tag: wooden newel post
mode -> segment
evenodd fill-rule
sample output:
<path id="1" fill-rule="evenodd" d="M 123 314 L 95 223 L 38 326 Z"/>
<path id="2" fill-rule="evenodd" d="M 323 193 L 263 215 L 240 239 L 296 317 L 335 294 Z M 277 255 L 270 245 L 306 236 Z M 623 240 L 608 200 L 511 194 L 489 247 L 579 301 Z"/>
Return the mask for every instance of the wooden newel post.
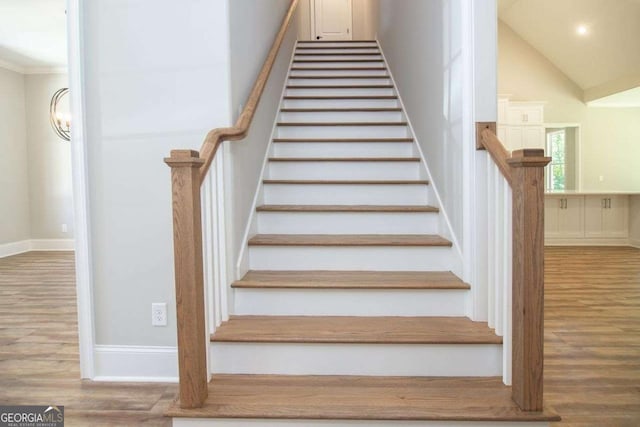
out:
<path id="1" fill-rule="evenodd" d="M 507 160 L 511 167 L 513 203 L 513 278 L 512 371 L 512 389 L 513 399 L 523 411 L 541 411 L 543 407 L 543 355 L 544 259 L 544 167 L 552 160 L 544 155 L 544 150 L 525 149 L 512 152 L 512 157 Z"/>
<path id="2" fill-rule="evenodd" d="M 204 162 L 197 151 L 187 150 L 174 150 L 165 161 L 172 169 L 172 186 L 176 304 L 179 369 L 179 399 L 181 408 L 197 408 L 202 406 L 207 397 L 206 341 L 204 297 L 200 186 L 200 168 Z"/>

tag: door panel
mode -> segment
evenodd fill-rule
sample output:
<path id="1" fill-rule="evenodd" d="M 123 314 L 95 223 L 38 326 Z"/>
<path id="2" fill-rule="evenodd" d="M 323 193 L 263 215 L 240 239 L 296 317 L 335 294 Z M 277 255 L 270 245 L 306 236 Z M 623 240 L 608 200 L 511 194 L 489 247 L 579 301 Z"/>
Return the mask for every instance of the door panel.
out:
<path id="1" fill-rule="evenodd" d="M 315 14 L 315 39 L 322 40 L 352 40 L 352 0 L 315 0 L 315 6 L 314 10 Z"/>

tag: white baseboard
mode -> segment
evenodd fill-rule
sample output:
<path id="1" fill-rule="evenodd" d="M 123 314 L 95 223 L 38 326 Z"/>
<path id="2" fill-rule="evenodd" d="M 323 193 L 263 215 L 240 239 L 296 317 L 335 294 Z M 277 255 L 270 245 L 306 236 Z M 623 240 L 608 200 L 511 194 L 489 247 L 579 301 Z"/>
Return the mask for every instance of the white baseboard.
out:
<path id="1" fill-rule="evenodd" d="M 627 238 L 547 238 L 545 241 L 545 246 L 629 246 L 634 244 Z"/>
<path id="2" fill-rule="evenodd" d="M 178 382 L 178 359 L 176 347 L 154 346 L 124 346 L 94 345 L 94 376 L 91 380 L 98 381 L 121 382 Z"/>
<path id="3" fill-rule="evenodd" d="M 636 248 L 640 248 L 640 239 L 629 238 L 629 245 Z"/>
<path id="4" fill-rule="evenodd" d="M 36 251 L 73 251 L 75 247 L 75 243 L 74 239 L 31 239 L 31 250 Z"/>
<path id="5" fill-rule="evenodd" d="M 400 420 L 384 421 L 378 421 L 368 420 L 364 421 L 336 420 L 307 420 L 293 419 L 294 420 L 253 419 L 177 418 L 173 418 L 173 427 L 519 427 L 549 427 L 549 422 L 513 421 L 508 421 L 498 422 L 492 421 L 488 422 L 478 421 L 404 421 Z"/>
<path id="6" fill-rule="evenodd" d="M 32 251 L 74 251 L 74 239 L 31 239 L 29 240 L 25 240 L 3 244 L 0 244 L 0 258 L 6 257 Z"/>
<path id="7" fill-rule="evenodd" d="M 30 251 L 31 249 L 31 240 L 24 240 L 22 241 L 13 242 L 2 244 L 0 244 L 0 258 L 11 256 Z"/>

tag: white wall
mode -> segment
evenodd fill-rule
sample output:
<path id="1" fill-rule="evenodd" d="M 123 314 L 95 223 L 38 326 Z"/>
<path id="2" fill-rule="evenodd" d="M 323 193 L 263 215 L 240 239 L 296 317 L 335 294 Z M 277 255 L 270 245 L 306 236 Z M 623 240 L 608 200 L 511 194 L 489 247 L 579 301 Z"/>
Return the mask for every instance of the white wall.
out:
<path id="1" fill-rule="evenodd" d="M 582 100 L 583 91 L 547 59 L 514 32 L 504 23 L 500 22 L 499 31 L 498 92 L 512 95 L 512 100 L 527 100 L 546 101 L 545 110 L 545 121 L 549 123 L 581 123 L 581 138 L 580 145 L 582 178 L 580 184 L 582 190 L 607 191 L 613 190 L 630 191 L 640 191 L 640 170 L 637 166 L 640 155 L 640 108 L 601 108 L 587 107 Z M 599 176 L 603 176 L 604 181 L 600 181 Z"/>
<path id="2" fill-rule="evenodd" d="M 630 221 L 629 236 L 631 245 L 640 248 L 640 195 L 634 195 L 630 197 L 630 206 L 629 217 Z"/>
<path id="3" fill-rule="evenodd" d="M 49 120 L 49 104 L 54 93 L 59 89 L 68 86 L 68 78 L 66 74 L 39 74 L 25 76 L 26 98 L 26 128 L 28 151 L 31 239 L 73 239 L 73 211 L 70 143 L 58 138 L 52 129 Z M 68 232 L 62 232 L 62 224 L 67 224 Z"/>
<path id="4" fill-rule="evenodd" d="M 0 153 L 0 217 L 0 245 L 30 239 L 29 203 L 28 166 L 28 157 L 25 120 L 26 115 L 24 75 L 0 67 Z"/>
<path id="5" fill-rule="evenodd" d="M 82 24 L 84 83 L 90 200 L 90 227 L 95 314 L 96 344 L 110 345 L 173 346 L 176 342 L 171 206 L 170 169 L 162 162 L 172 149 L 185 148 L 198 149 L 210 128 L 231 125 L 230 105 L 227 1 L 188 0 L 179 2 L 168 0 L 97 0 L 83 3 Z M 151 302 L 168 302 L 169 327 L 151 327 Z"/>
<path id="6" fill-rule="evenodd" d="M 420 145 L 429 166 L 433 180 L 441 196 L 444 208 L 450 219 L 454 234 L 462 244 L 463 234 L 463 153 L 464 149 L 463 130 L 463 83 L 461 1 L 380 0 L 380 18 L 378 36 L 397 84 Z"/>
<path id="7" fill-rule="evenodd" d="M 259 183 L 261 170 L 277 113 L 280 99 L 298 29 L 296 20 L 294 20 L 287 34 L 253 120 L 248 137 L 241 141 L 226 142 L 229 168 L 228 173 L 230 185 L 227 190 L 228 200 L 226 217 L 229 233 L 228 240 L 228 272 L 234 272 L 249 219 L 254 198 Z M 249 95 L 290 4 L 290 0 L 281 0 L 266 2 L 262 0 L 232 0 L 230 4 L 231 86 L 231 102 L 234 120 L 237 118 Z"/>
<path id="8" fill-rule="evenodd" d="M 369 40 L 376 39 L 379 9 L 378 0 L 352 0 L 352 31 L 354 40 Z M 313 40 L 312 27 L 312 16 L 313 0 L 300 0 L 298 8 L 298 17 L 299 31 L 298 36 L 299 40 Z"/>

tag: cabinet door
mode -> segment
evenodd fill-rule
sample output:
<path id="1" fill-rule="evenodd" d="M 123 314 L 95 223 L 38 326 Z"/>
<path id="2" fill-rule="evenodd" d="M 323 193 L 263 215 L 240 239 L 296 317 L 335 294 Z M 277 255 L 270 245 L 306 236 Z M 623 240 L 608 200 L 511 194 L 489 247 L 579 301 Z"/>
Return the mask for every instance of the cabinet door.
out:
<path id="1" fill-rule="evenodd" d="M 628 237 L 628 215 L 629 209 L 628 196 L 607 196 L 605 206 L 603 210 L 602 224 L 603 234 L 608 237 L 624 238 Z"/>
<path id="2" fill-rule="evenodd" d="M 511 151 L 518 150 L 523 148 L 523 127 L 509 126 L 506 129 L 506 140 L 505 145 L 507 149 Z"/>
<path id="3" fill-rule="evenodd" d="M 508 99 L 500 98 L 502 99 L 498 99 L 498 125 L 502 124 L 503 125 L 507 123 L 508 121 L 508 109 L 509 103 Z"/>
<path id="4" fill-rule="evenodd" d="M 544 120 L 544 106 L 540 104 L 528 104 L 523 103 L 518 105 L 509 105 L 507 116 L 508 124 L 517 125 L 526 125 L 543 124 Z"/>
<path id="5" fill-rule="evenodd" d="M 545 238 L 555 238 L 559 237 L 559 211 L 562 204 L 562 198 L 556 197 L 545 197 L 545 211 L 544 220 Z"/>
<path id="6" fill-rule="evenodd" d="M 507 143 L 507 127 L 503 126 L 498 126 L 497 129 L 497 134 L 498 138 L 502 143 L 506 145 Z"/>
<path id="7" fill-rule="evenodd" d="M 564 197 L 564 202 L 559 211 L 558 218 L 558 228 L 560 237 L 567 238 L 579 238 L 584 237 L 584 197 L 578 196 L 574 196 L 570 197 Z"/>
<path id="8" fill-rule="evenodd" d="M 543 127 L 533 126 L 523 128 L 523 148 L 530 148 L 545 149 L 545 130 Z"/>
<path id="9" fill-rule="evenodd" d="M 605 204 L 606 196 L 585 196 L 585 237 L 590 238 L 595 238 L 604 237 L 603 228 L 603 213 Z"/>

